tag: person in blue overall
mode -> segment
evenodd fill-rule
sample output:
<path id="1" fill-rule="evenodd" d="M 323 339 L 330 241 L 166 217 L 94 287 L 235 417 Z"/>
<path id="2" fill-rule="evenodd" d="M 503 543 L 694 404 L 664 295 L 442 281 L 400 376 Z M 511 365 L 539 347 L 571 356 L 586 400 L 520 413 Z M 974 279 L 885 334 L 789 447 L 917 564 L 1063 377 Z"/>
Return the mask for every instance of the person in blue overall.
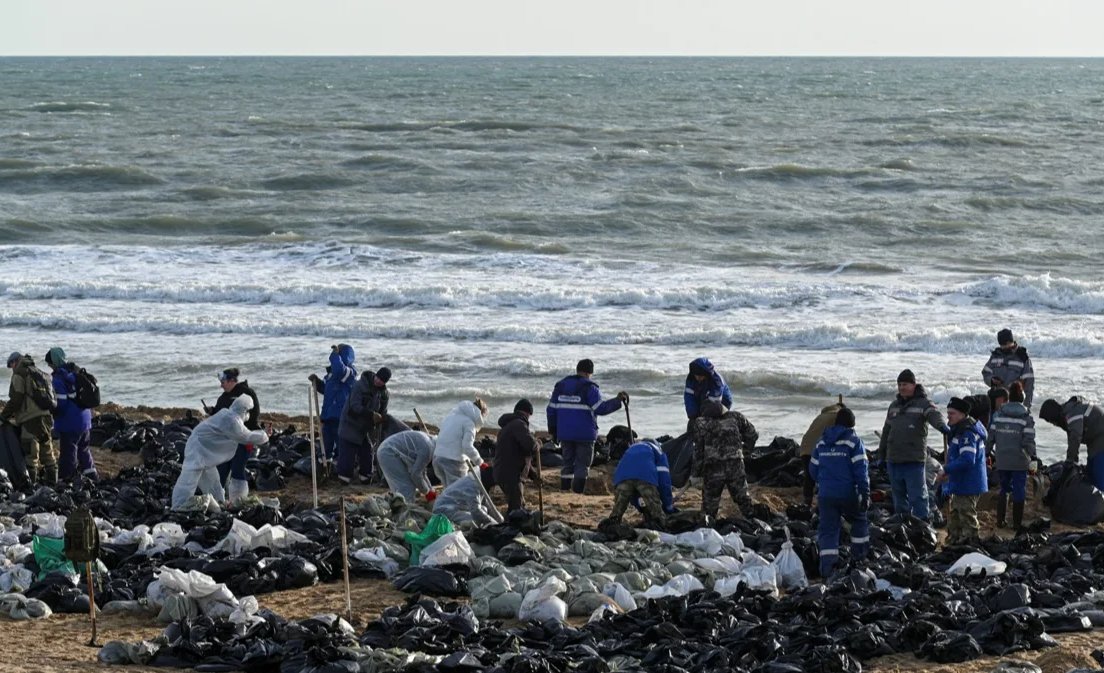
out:
<path id="1" fill-rule="evenodd" d="M 358 378 L 357 370 L 354 365 L 355 357 L 354 349 L 348 344 L 332 345 L 326 374 L 323 379 L 312 373 L 308 377 L 315 387 L 324 397 L 320 413 L 322 428 L 323 455 L 326 460 L 335 460 L 337 456 L 340 419 L 350 393 Z"/>
<path id="2" fill-rule="evenodd" d="M 809 466 L 810 473 L 817 484 L 819 521 L 817 535 L 819 550 L 819 571 L 822 577 L 829 578 L 839 559 L 839 542 L 842 520 L 846 519 L 851 525 L 851 559 L 863 559 L 869 551 L 869 522 L 867 513 L 870 503 L 870 484 L 866 451 L 863 442 L 854 431 L 855 419 L 853 411 L 845 407 L 837 412 L 835 424 L 827 428 L 813 451 Z"/>
<path id="3" fill-rule="evenodd" d="M 624 390 L 609 400 L 603 400 L 597 383 L 592 380 L 595 365 L 588 358 L 578 362 L 575 375 L 560 380 L 555 386 L 546 409 L 548 428 L 554 443 L 559 443 L 562 449 L 563 463 L 561 470 L 561 490 L 582 494 L 593 458 L 598 431 L 597 416 L 606 415 L 621 409 L 623 403 L 628 403 L 629 396 Z"/>

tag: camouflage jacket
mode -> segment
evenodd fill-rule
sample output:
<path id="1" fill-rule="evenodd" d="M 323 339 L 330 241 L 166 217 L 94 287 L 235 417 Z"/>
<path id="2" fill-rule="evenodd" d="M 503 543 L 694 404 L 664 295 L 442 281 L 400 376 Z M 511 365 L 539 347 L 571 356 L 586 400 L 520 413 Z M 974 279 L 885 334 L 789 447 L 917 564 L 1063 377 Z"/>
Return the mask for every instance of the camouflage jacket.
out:
<path id="1" fill-rule="evenodd" d="M 698 417 L 691 422 L 691 438 L 694 443 L 694 451 L 692 472 L 693 476 L 701 476 L 705 465 L 714 464 L 732 459 L 743 459 L 743 451 L 754 449 L 759 434 L 753 425 L 747 418 L 737 411 L 729 411 L 719 418 Z"/>

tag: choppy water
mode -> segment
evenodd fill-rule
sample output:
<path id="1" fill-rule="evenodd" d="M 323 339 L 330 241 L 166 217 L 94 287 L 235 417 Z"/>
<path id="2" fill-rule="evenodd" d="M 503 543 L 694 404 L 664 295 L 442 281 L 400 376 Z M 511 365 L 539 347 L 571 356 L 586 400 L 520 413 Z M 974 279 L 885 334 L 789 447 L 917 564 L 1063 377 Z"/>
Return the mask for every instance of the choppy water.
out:
<path id="1" fill-rule="evenodd" d="M 799 434 L 819 405 L 841 392 L 859 409 L 859 429 L 872 440 L 902 367 L 914 368 L 938 399 L 981 390 L 980 371 L 998 329 L 1010 325 L 1034 356 L 1040 397 L 1104 393 L 1104 281 L 1100 274 L 1104 171 L 1104 62 L 1091 60 L 665 59 L 15 59 L 0 59 L 0 345 L 39 354 L 56 343 L 100 375 L 108 398 L 126 404 L 194 405 L 217 392 L 216 369 L 236 364 L 246 372 L 268 410 L 305 411 L 306 374 L 320 370 L 331 342 L 349 341 L 363 366 L 391 365 L 395 411 L 417 407 L 435 421 L 459 399 L 487 395 L 494 416 L 523 394 L 543 404 L 553 383 L 583 357 L 595 359 L 603 389 L 634 394 L 634 425 L 652 434 L 680 431 L 682 382 L 689 359 L 706 354 L 719 364 L 763 436 Z M 1044 448 L 1057 455 L 1063 439 L 1049 427 L 1040 434 Z"/>

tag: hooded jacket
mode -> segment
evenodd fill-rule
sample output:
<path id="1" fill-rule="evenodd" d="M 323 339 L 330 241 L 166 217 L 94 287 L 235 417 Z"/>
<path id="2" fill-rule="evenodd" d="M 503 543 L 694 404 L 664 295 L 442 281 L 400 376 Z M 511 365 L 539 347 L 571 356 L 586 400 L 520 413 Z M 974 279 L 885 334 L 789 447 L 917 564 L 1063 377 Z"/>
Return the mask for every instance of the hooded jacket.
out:
<path id="1" fill-rule="evenodd" d="M 33 400 L 30 393 L 32 385 L 29 378 L 31 368 L 35 366 L 34 360 L 31 355 L 24 355 L 13 370 L 9 390 L 9 398 L 0 414 L 0 418 L 10 421 L 17 425 L 21 425 L 33 419 L 50 415 L 49 411 L 40 408 Z"/>
<path id="2" fill-rule="evenodd" d="M 630 446 L 616 467 L 613 478 L 614 487 L 627 480 L 643 481 L 657 487 L 665 513 L 673 511 L 672 485 L 667 457 L 657 445 L 643 440 Z"/>
<path id="3" fill-rule="evenodd" d="M 1092 458 L 1104 451 L 1104 411 L 1098 406 L 1079 396 L 1074 396 L 1062 405 L 1062 415 L 1065 420 L 1068 444 L 1067 453 L 1067 460 L 1077 462 L 1080 444 L 1087 445 L 1087 456 Z"/>
<path id="4" fill-rule="evenodd" d="M 243 395 L 234 400 L 229 409 L 220 410 L 194 428 L 185 445 L 183 468 L 197 470 L 215 467 L 232 459 L 239 444 L 252 444 L 256 446 L 267 444 L 268 440 L 267 434 L 261 430 L 250 431 L 244 424 L 252 405 L 252 399 Z"/>
<path id="5" fill-rule="evenodd" d="M 1009 353 L 999 347 L 992 351 L 990 357 L 982 371 L 982 376 L 985 384 L 991 386 L 993 377 L 997 377 L 1002 381 L 1002 385 L 1006 387 L 1018 380 L 1022 382 L 1025 396 L 1025 406 L 1030 407 L 1033 399 L 1034 379 L 1033 367 L 1026 348 L 1018 347 Z"/>
<path id="6" fill-rule="evenodd" d="M 389 393 L 386 386 L 375 386 L 375 372 L 364 372 L 357 381 L 349 395 L 341 414 L 338 433 L 339 439 L 359 445 L 371 442 L 370 433 L 374 426 L 374 413 L 386 415 L 389 402 Z"/>
<path id="7" fill-rule="evenodd" d="M 878 457 L 892 463 L 925 463 L 927 456 L 927 449 L 926 445 L 928 424 L 944 433 L 947 426 L 942 414 L 933 402 L 928 399 L 922 385 L 917 385 L 913 397 L 906 399 L 898 395 L 889 408 L 878 447 Z"/>
<path id="8" fill-rule="evenodd" d="M 252 430 L 260 429 L 259 420 L 260 409 L 258 397 L 247 381 L 239 381 L 230 391 L 224 392 L 220 395 L 210 413 L 213 414 L 222 409 L 229 409 L 234 399 L 244 395 L 248 396 L 252 401 L 253 405 L 245 422 L 246 427 Z"/>
<path id="9" fill-rule="evenodd" d="M 58 408 L 54 418 L 54 430 L 60 433 L 81 433 L 91 428 L 91 409 L 82 409 L 75 401 L 77 389 L 76 375 L 66 366 L 61 366 L 53 371 L 51 379 L 57 402 Z"/>
<path id="10" fill-rule="evenodd" d="M 442 421 L 438 435 L 435 453 L 435 458 L 462 461 L 468 459 L 476 465 L 482 464 L 482 459 L 474 445 L 477 430 L 482 426 L 483 418 L 479 408 L 471 401 L 462 401 Z"/>
<path id="11" fill-rule="evenodd" d="M 339 344 L 337 351 L 331 351 L 329 358 L 329 370 L 323 380 L 316 382 L 316 387 L 324 396 L 320 415 L 322 420 L 339 420 L 350 393 L 357 380 L 357 371 L 354 366 L 355 352 L 353 348 L 346 344 Z"/>
<path id="12" fill-rule="evenodd" d="M 814 450 L 822 438 L 825 431 L 835 424 L 836 415 L 844 406 L 837 403 L 822 408 L 820 413 L 813 421 L 804 435 L 800 443 L 800 456 L 811 456 Z"/>
<path id="13" fill-rule="evenodd" d="M 981 423 L 971 417 L 967 417 L 951 428 L 944 470 L 948 477 L 945 492 L 950 495 L 972 496 L 987 493 L 988 487 L 985 448 L 986 432 Z"/>
<path id="14" fill-rule="evenodd" d="M 720 402 L 727 410 L 732 408 L 732 395 L 729 387 L 719 372 L 717 372 L 709 359 L 702 357 L 694 360 L 691 364 L 691 373 L 687 375 L 685 382 L 684 399 L 684 405 L 688 419 L 695 419 L 701 415 L 702 405 L 707 401 Z M 693 369 L 701 370 L 705 375 L 705 379 L 700 382 L 694 376 Z"/>
<path id="15" fill-rule="evenodd" d="M 498 421 L 500 428 L 498 435 L 493 467 L 493 473 L 496 483 L 518 482 L 527 474 L 539 447 L 537 440 L 531 433 L 528 419 L 520 413 L 512 412 L 501 416 Z"/>
<path id="16" fill-rule="evenodd" d="M 488 502 L 480 485 L 481 471 L 477 469 L 454 482 L 441 492 L 434 501 L 433 514 L 440 514 L 446 517 L 455 525 L 471 522 L 479 526 L 497 523 L 490 513 L 493 503 Z"/>
<path id="17" fill-rule="evenodd" d="M 997 470 L 1018 471 L 1025 471 L 1029 469 L 1031 461 L 1036 460 L 1035 423 L 1027 408 L 1021 402 L 1006 402 L 992 416 L 986 445 L 995 451 L 995 466 Z"/>
<path id="18" fill-rule="evenodd" d="M 549 431 L 558 442 L 594 442 L 598 434 L 597 416 L 608 414 L 621 409 L 621 400 L 615 397 L 603 402 L 598 384 L 587 377 L 575 374 L 564 378 L 555 385 L 546 412 Z"/>
<path id="19" fill-rule="evenodd" d="M 810 475 L 817 481 L 820 497 L 837 500 L 852 500 L 862 495 L 870 495 L 870 486 L 867 457 L 864 444 L 852 428 L 841 425 L 831 425 L 823 434 L 813 451 L 809 465 Z"/>

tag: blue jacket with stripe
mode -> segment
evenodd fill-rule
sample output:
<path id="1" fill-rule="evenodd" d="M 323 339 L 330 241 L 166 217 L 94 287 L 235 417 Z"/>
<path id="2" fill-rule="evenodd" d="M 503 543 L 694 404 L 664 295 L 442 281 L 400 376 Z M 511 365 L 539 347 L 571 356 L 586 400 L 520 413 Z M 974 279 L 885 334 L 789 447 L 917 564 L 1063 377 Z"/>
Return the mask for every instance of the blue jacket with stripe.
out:
<path id="1" fill-rule="evenodd" d="M 731 409 L 733 403 L 731 390 L 720 374 L 715 369 L 709 359 L 703 357 L 695 359 L 691 365 L 695 365 L 707 374 L 705 379 L 699 382 L 691 372 L 686 378 L 684 396 L 684 405 L 688 419 L 700 417 L 702 405 L 707 401 L 714 401 L 719 402 L 727 409 Z"/>
<path id="2" fill-rule="evenodd" d="M 852 428 L 840 425 L 831 425 L 824 433 L 813 451 L 809 466 L 810 474 L 817 483 L 820 497 L 838 500 L 853 500 L 861 495 L 870 495 L 870 486 L 867 455 L 864 444 Z"/>
<path id="3" fill-rule="evenodd" d="M 988 491 L 985 443 L 987 433 L 981 423 L 972 418 L 968 417 L 951 428 L 951 434 L 948 444 L 946 463 L 943 469 L 949 478 L 943 492 L 950 495 L 979 495 Z"/>
<path id="4" fill-rule="evenodd" d="M 615 469 L 613 480 L 614 487 L 627 480 L 637 480 L 646 482 L 656 486 L 659 492 L 664 511 L 669 513 L 674 511 L 672 492 L 672 484 L 667 456 L 653 443 L 645 441 L 635 443 L 628 448 Z"/>
<path id="5" fill-rule="evenodd" d="M 322 381 L 316 383 L 316 388 L 323 393 L 324 398 L 320 412 L 321 420 L 340 420 L 344 408 L 351 392 L 358 378 L 358 373 L 354 366 L 355 352 L 353 348 L 346 344 L 339 344 L 337 351 L 331 351 L 329 358 L 329 371 Z"/>
<path id="6" fill-rule="evenodd" d="M 590 442 L 596 440 L 598 433 L 597 416 L 606 415 L 620 409 L 622 405 L 618 397 L 603 401 L 598 385 L 588 378 L 580 375 L 571 375 L 556 383 L 546 410 L 548 430 L 558 442 Z"/>
<path id="7" fill-rule="evenodd" d="M 53 429 L 60 433 L 81 433 L 91 428 L 91 410 L 79 407 L 76 402 L 77 383 L 75 374 L 65 367 L 60 367 L 52 372 L 52 385 L 57 401 L 57 412 L 54 416 Z"/>

